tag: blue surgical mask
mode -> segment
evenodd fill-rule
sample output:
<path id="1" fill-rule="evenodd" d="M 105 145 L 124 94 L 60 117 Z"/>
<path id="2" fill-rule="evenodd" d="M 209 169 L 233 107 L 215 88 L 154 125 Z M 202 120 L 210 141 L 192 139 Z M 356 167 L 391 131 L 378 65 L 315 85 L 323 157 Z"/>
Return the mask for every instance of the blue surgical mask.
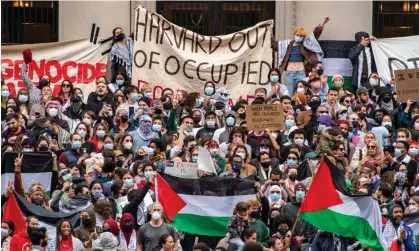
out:
<path id="1" fill-rule="evenodd" d="M 229 127 L 231 127 L 235 125 L 235 119 L 232 117 L 227 117 L 226 120 L 226 125 Z"/>
<path id="2" fill-rule="evenodd" d="M 192 161 L 193 163 L 197 163 L 198 159 L 198 156 L 192 156 Z"/>
<path id="3" fill-rule="evenodd" d="M 78 133 L 82 139 L 84 139 L 86 135 L 86 131 L 82 130 L 79 130 Z"/>
<path id="4" fill-rule="evenodd" d="M 392 122 L 382 122 L 382 126 L 384 127 L 389 126 L 387 127 L 392 127 Z"/>
<path id="5" fill-rule="evenodd" d="M 294 40 L 296 41 L 294 42 L 301 43 L 304 39 L 304 38 L 299 36 L 295 36 Z"/>
<path id="6" fill-rule="evenodd" d="M 280 193 L 274 193 L 269 196 L 271 196 L 271 200 L 277 202 L 275 201 L 279 201 L 281 198 L 281 197 Z"/>
<path id="7" fill-rule="evenodd" d="M 144 93 L 144 96 L 148 98 L 151 98 L 152 97 L 152 93 L 151 92 L 148 92 Z"/>
<path id="8" fill-rule="evenodd" d="M 297 162 L 292 159 L 287 159 L 287 165 L 290 166 L 296 166 L 297 164 Z"/>
<path id="9" fill-rule="evenodd" d="M 116 82 L 117 85 L 120 86 L 124 84 L 124 80 L 122 79 L 117 79 Z"/>
<path id="10" fill-rule="evenodd" d="M 52 128 L 45 128 L 44 131 L 49 135 L 53 134 L 52 133 Z"/>
<path id="11" fill-rule="evenodd" d="M 124 180 L 124 183 L 127 188 L 129 188 L 133 187 L 134 184 L 132 179 L 128 179 Z"/>
<path id="12" fill-rule="evenodd" d="M 320 132 L 323 131 L 326 127 L 326 125 L 320 124 L 318 125 L 318 129 Z"/>
<path id="13" fill-rule="evenodd" d="M 1 91 L 1 96 L 7 98 L 10 96 L 10 92 L 6 90 L 5 91 Z"/>
<path id="14" fill-rule="evenodd" d="M 150 171 L 146 171 L 145 173 L 144 171 L 144 176 L 146 180 L 149 180 L 151 175 L 151 172 Z"/>
<path id="15" fill-rule="evenodd" d="M 272 75 L 274 76 L 270 76 L 270 82 L 273 83 L 277 83 L 279 80 L 279 76 L 278 76 Z"/>
<path id="16" fill-rule="evenodd" d="M 104 149 L 109 150 L 113 150 L 114 147 L 112 143 L 107 143 L 109 144 L 104 144 Z"/>
<path id="17" fill-rule="evenodd" d="M 78 150 L 76 149 L 80 149 L 82 144 L 81 141 L 73 141 L 71 146 L 72 148 Z"/>
<path id="18" fill-rule="evenodd" d="M 97 130 L 96 132 L 96 136 L 100 137 L 104 137 L 106 134 L 107 133 L 103 130 Z"/>
<path id="19" fill-rule="evenodd" d="M 215 128 L 215 121 L 207 121 L 206 123 L 208 128 Z"/>
<path id="20" fill-rule="evenodd" d="M 196 99 L 195 107 L 196 106 L 197 107 L 201 107 L 202 103 L 203 105 L 203 101 L 200 97 L 199 99 Z"/>
<path id="21" fill-rule="evenodd" d="M 414 148 L 410 148 L 409 151 L 409 155 L 414 156 L 418 155 L 419 151 L 419 149 Z"/>
<path id="22" fill-rule="evenodd" d="M 302 201 L 303 200 L 305 196 L 305 192 L 301 191 L 297 191 L 296 194 L 296 200 L 298 201 Z"/>
<path id="23" fill-rule="evenodd" d="M 204 89 L 205 95 L 210 96 L 212 96 L 214 92 L 214 89 L 211 87 L 207 87 Z"/>
<path id="24" fill-rule="evenodd" d="M 285 123 L 286 128 L 288 129 L 294 126 L 295 125 L 295 121 L 293 120 L 286 120 Z"/>
<path id="25" fill-rule="evenodd" d="M 131 100 L 135 102 L 138 101 L 139 97 L 137 93 L 131 93 Z"/>
<path id="26" fill-rule="evenodd" d="M 153 124 L 152 127 L 152 131 L 156 132 L 160 132 L 162 127 L 161 125 L 157 124 Z"/>
<path id="27" fill-rule="evenodd" d="M 4 237 L 9 235 L 9 233 L 8 229 L 1 228 L 1 236 Z"/>
<path id="28" fill-rule="evenodd" d="M 402 150 L 397 148 L 395 148 L 394 153 L 396 158 L 401 156 L 402 154 Z"/>
<path id="29" fill-rule="evenodd" d="M 28 96 L 26 95 L 20 95 L 18 98 L 18 99 L 20 103 L 24 103 L 28 102 Z"/>

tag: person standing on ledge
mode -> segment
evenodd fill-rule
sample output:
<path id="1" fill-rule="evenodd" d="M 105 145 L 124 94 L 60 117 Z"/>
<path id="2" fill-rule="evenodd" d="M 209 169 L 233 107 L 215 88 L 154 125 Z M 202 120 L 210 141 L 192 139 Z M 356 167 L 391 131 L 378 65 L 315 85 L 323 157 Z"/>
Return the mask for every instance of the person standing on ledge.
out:
<path id="1" fill-rule="evenodd" d="M 329 21 L 329 17 L 325 17 L 324 21 L 318 25 L 310 35 L 308 33 L 306 29 L 302 27 L 296 27 L 294 30 L 294 39 L 289 39 L 277 41 L 273 36 L 271 40 L 271 46 L 273 50 L 278 52 L 278 62 L 281 75 L 285 70 L 284 79 L 284 83 L 288 90 L 291 96 L 294 94 L 296 87 L 298 81 L 304 79 L 306 76 L 305 68 L 309 68 L 311 62 L 316 60 L 320 62 L 324 54 L 317 40 L 322 33 L 325 24 Z"/>

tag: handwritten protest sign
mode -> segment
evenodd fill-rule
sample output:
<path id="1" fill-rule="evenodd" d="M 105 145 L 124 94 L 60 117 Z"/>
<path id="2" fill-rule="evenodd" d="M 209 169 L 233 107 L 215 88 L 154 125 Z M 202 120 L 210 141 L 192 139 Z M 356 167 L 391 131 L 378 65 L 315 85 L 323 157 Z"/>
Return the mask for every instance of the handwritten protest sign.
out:
<path id="1" fill-rule="evenodd" d="M 284 126 L 284 115 L 283 108 L 282 104 L 271 104 L 269 105 L 250 105 L 246 107 L 247 120 L 247 126 L 248 130 L 255 131 L 262 131 L 266 129 L 273 130 L 282 130 Z"/>
<path id="2" fill-rule="evenodd" d="M 198 177 L 198 163 L 190 163 L 178 161 L 166 161 L 165 174 L 167 174 L 178 177 L 182 178 L 191 179 L 197 179 Z"/>
<path id="3" fill-rule="evenodd" d="M 395 77 L 397 94 L 397 98 L 399 102 L 406 102 L 409 98 L 415 101 L 419 101 L 419 68 L 415 68 L 417 69 L 401 70 L 397 70 L 393 73 L 395 73 Z"/>
<path id="4" fill-rule="evenodd" d="M 135 17 L 132 83 L 136 85 L 149 84 L 153 87 L 153 97 L 158 99 L 157 93 L 168 86 L 173 90 L 191 90 L 203 92 L 205 83 L 212 82 L 218 87 L 223 87 L 229 90 L 231 94 L 231 98 L 235 100 L 241 96 L 245 99 L 247 94 L 253 93 L 256 88 L 262 87 L 269 82 L 268 75 L 273 63 L 271 44 L 271 37 L 273 24 L 272 20 L 261 22 L 252 27 L 231 34 L 219 36 L 205 36 L 171 23 L 162 16 L 141 6 L 136 9 Z"/>

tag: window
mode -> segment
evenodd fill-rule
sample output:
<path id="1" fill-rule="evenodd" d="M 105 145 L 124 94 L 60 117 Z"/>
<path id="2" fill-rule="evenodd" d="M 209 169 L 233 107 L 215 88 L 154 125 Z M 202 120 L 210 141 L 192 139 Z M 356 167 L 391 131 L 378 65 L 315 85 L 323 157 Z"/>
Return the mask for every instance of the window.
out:
<path id="1" fill-rule="evenodd" d="M 398 2 L 394 1 L 378 1 L 373 3 L 373 10 L 374 14 L 373 21 L 373 35 L 379 38 L 384 38 L 397 37 L 419 35 L 419 1 L 402 1 Z"/>
<path id="2" fill-rule="evenodd" d="M 210 36 L 227 34 L 239 31 L 251 27 L 259 22 L 274 18 L 275 12 L 275 1 L 254 1 L 236 2 L 208 1 L 204 2 L 190 1 L 177 2 L 173 1 L 157 1 L 157 12 L 173 23 L 203 35 L 210 35 Z"/>
<path id="3" fill-rule="evenodd" d="M 58 1 L 2 1 L 1 7 L 2 9 L 2 44 L 26 44 L 52 42 L 58 42 Z"/>

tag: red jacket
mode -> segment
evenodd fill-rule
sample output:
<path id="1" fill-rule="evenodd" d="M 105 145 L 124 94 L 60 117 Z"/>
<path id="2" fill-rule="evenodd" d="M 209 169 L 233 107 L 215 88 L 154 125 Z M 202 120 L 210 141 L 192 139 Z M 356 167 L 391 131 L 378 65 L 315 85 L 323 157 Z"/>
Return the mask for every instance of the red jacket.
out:
<path id="1" fill-rule="evenodd" d="M 31 245 L 31 243 L 27 232 L 26 229 L 18 232 L 18 234 L 14 235 L 10 243 L 10 251 L 26 251 Z"/>

